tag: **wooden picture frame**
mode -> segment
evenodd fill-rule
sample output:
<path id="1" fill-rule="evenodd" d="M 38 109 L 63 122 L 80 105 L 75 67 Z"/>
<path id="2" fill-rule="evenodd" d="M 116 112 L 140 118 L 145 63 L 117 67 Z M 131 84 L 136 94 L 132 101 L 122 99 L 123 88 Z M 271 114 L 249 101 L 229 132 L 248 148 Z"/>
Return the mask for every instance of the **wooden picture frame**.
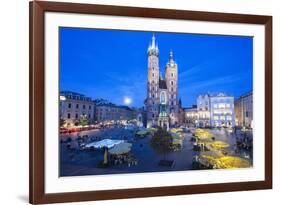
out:
<path id="1" fill-rule="evenodd" d="M 161 196 L 204 193 L 238 191 L 247 190 L 268 189 L 272 189 L 272 17 L 268 16 L 237 14 L 191 11 L 160 9 L 97 5 L 85 4 L 34 1 L 29 4 L 30 14 L 30 34 L 29 39 L 30 51 L 30 72 L 29 76 L 30 80 L 29 91 L 30 91 L 29 104 L 30 125 L 29 129 L 30 133 L 29 146 L 29 188 L 29 199 L 31 204 L 51 203 L 96 200 L 102 200 L 128 198 Z M 44 52 L 45 47 L 44 42 L 44 16 L 45 12 L 58 12 L 120 16 L 135 17 L 168 19 L 189 20 L 234 23 L 257 24 L 265 26 L 265 69 L 264 73 L 265 81 L 265 143 L 264 147 L 265 151 L 265 181 L 259 181 L 242 182 L 194 185 L 187 185 L 160 187 L 125 189 L 98 191 L 88 191 L 45 194 L 44 167 L 44 157 L 45 152 L 44 135 L 45 128 L 44 124 L 45 93 L 45 83 Z"/>

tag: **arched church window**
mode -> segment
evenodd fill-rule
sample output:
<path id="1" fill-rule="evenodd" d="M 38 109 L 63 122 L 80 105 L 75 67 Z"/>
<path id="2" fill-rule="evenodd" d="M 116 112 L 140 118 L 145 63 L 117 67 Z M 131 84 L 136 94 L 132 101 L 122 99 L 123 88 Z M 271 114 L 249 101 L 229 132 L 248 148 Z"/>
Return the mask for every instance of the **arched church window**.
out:
<path id="1" fill-rule="evenodd" d="M 171 81 L 171 85 L 175 84 L 173 83 L 175 82 Z"/>
<path id="2" fill-rule="evenodd" d="M 171 77 L 173 77 L 173 73 L 171 73 Z"/>
<path id="3" fill-rule="evenodd" d="M 154 73 L 152 73 L 153 78 L 154 77 Z"/>
<path id="4" fill-rule="evenodd" d="M 160 103 L 162 104 L 166 104 L 166 96 L 165 92 L 161 92 L 160 95 Z"/>

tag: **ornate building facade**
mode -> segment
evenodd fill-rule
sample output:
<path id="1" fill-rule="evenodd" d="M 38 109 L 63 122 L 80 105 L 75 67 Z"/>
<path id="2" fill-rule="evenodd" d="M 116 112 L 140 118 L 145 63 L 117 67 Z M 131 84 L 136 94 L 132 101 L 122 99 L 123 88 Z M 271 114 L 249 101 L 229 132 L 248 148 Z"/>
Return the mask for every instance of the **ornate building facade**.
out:
<path id="1" fill-rule="evenodd" d="M 88 97 L 82 94 L 70 91 L 61 91 L 60 94 L 60 101 L 59 114 L 60 120 L 64 120 L 65 121 L 64 126 L 73 126 L 78 123 L 81 117 L 86 117 L 89 123 L 92 123 L 94 120 L 94 116 L 95 104 L 90 97 Z"/>
<path id="2" fill-rule="evenodd" d="M 250 92 L 246 94 L 241 96 L 237 99 L 235 101 L 235 108 L 236 120 L 237 126 L 243 127 L 252 128 L 253 124 L 253 94 L 254 93 Z"/>
<path id="3" fill-rule="evenodd" d="M 147 118 L 147 127 L 149 127 L 157 125 L 169 129 L 170 126 L 179 123 L 179 112 L 180 108 L 178 96 L 178 67 L 176 62 L 174 61 L 173 52 L 171 51 L 169 55 L 169 59 L 166 65 L 165 70 L 164 78 L 162 77 L 159 65 L 159 51 L 155 36 L 153 35 L 151 44 L 149 46 L 147 51 L 148 59 L 147 85 L 147 97 L 145 101 Z"/>
<path id="4" fill-rule="evenodd" d="M 217 94 L 213 95 L 207 94 L 203 95 L 199 95 L 197 99 L 197 103 L 198 121 L 197 126 L 202 127 L 235 127 L 235 117 L 234 102 L 234 98 L 233 96 L 229 96 L 222 93 Z"/>

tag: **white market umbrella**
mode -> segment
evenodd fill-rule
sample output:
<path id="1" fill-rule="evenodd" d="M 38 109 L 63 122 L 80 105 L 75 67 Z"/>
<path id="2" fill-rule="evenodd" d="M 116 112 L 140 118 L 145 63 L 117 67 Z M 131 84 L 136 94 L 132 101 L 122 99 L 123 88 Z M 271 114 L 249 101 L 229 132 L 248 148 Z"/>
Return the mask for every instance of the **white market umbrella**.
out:
<path id="1" fill-rule="evenodd" d="M 112 148 L 108 150 L 109 153 L 113 155 L 116 155 L 125 154 L 131 151 L 132 144 L 130 143 L 123 142 L 123 143 L 118 144 Z"/>
<path id="2" fill-rule="evenodd" d="M 98 149 L 100 149 L 106 147 L 110 149 L 111 148 L 118 144 L 125 142 L 123 141 L 125 140 L 117 140 L 106 139 L 99 141 L 90 143 L 85 146 L 87 148 L 93 148 L 91 147 Z"/>

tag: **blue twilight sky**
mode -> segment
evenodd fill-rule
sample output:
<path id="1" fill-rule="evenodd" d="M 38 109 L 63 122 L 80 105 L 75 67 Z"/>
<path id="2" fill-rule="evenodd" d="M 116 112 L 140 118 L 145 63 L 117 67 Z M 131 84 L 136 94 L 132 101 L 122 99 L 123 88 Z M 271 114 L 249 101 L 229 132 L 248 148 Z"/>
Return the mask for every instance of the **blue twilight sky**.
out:
<path id="1" fill-rule="evenodd" d="M 59 29 L 60 39 L 60 90 L 68 90 L 78 92 L 94 98 L 103 98 L 119 105 L 123 104 L 126 97 L 132 99 L 131 106 L 142 107 L 146 94 L 147 70 L 147 48 L 151 41 L 152 32 L 109 30 L 103 30 L 79 28 L 67 28 L 63 27 Z M 195 104 L 197 95 L 207 93 L 215 93 L 222 92 L 237 97 L 253 89 L 253 37 L 209 35 L 166 33 L 155 32 L 156 39 L 160 52 L 160 70 L 164 74 L 165 65 L 168 59 L 170 50 L 173 50 L 175 60 L 178 64 L 179 80 L 179 96 L 182 100 L 183 107 L 186 107 Z"/>

